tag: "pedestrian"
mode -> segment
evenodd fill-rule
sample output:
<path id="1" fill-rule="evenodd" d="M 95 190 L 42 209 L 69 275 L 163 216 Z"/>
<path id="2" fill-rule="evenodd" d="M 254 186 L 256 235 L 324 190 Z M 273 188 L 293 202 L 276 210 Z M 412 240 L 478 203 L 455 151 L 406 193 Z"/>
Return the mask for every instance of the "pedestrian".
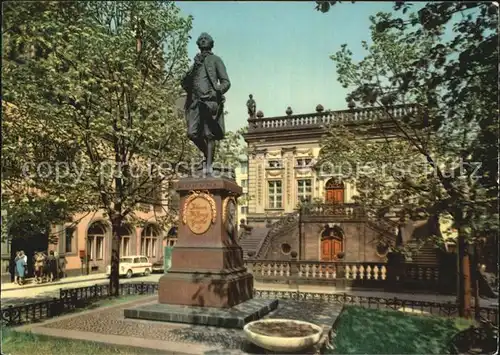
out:
<path id="1" fill-rule="evenodd" d="M 57 278 L 57 261 L 54 254 L 54 251 L 51 250 L 47 259 L 47 270 L 50 282 L 51 281 L 55 281 Z"/>
<path id="2" fill-rule="evenodd" d="M 27 263 L 27 257 L 24 253 L 24 251 L 20 251 L 19 253 L 19 257 L 16 262 L 16 267 L 18 275 L 18 284 L 21 285 L 24 283 L 24 280 Z"/>
<path id="3" fill-rule="evenodd" d="M 13 267 L 14 283 L 19 284 L 19 275 L 17 269 L 17 262 L 20 258 L 20 252 L 18 251 L 16 251 L 15 256 L 12 261 Z"/>

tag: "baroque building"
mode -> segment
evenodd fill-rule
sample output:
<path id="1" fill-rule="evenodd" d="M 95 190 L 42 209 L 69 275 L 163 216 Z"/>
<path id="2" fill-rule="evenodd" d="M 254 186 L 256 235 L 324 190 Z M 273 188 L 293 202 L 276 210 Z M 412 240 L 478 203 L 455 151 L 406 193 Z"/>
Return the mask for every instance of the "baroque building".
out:
<path id="1" fill-rule="evenodd" d="M 266 118 L 261 110 L 248 120 L 248 131 L 244 136 L 248 149 L 248 212 L 246 216 L 247 224 L 254 228 L 242 241 L 245 257 L 260 259 L 287 260 L 296 251 L 299 260 L 378 262 L 385 261 L 388 246 L 395 244 L 399 229 L 397 219 L 389 216 L 372 218 L 365 214 L 361 207 L 353 203 L 353 197 L 357 194 L 355 185 L 341 180 L 331 169 L 318 166 L 317 162 L 320 151 L 320 141 L 327 125 L 343 124 L 347 127 L 367 127 L 368 138 L 376 142 L 383 134 L 374 128 L 373 121 L 380 118 L 382 110 L 373 108 L 326 111 L 319 104 L 314 113 L 294 114 L 289 106 L 286 115 Z M 390 108 L 397 119 L 415 109 L 411 106 Z M 311 210 L 298 210 L 299 203 L 304 201 L 323 203 L 323 207 L 315 207 Z M 429 257 L 421 253 L 419 262 L 435 263 L 434 253 Z M 407 243 L 411 237 L 406 236 Z"/>

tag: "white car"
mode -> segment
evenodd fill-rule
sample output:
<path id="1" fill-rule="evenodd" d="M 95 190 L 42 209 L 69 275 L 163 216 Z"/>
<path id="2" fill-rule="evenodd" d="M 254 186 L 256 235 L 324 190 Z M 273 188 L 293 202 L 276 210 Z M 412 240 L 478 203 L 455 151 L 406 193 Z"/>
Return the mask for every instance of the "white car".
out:
<path id="1" fill-rule="evenodd" d="M 130 279 L 133 275 L 139 274 L 147 276 L 151 273 L 152 268 L 152 264 L 146 256 L 137 255 L 133 256 L 128 256 L 120 258 L 119 267 L 119 276 L 125 276 Z M 111 267 L 109 264 L 106 269 L 106 275 L 109 277 L 111 273 Z"/>

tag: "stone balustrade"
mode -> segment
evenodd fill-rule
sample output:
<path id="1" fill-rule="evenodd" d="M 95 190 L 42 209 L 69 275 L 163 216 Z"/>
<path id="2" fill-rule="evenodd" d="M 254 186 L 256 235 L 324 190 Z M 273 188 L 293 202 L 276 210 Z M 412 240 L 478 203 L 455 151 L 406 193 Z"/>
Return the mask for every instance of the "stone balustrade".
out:
<path id="1" fill-rule="evenodd" d="M 245 266 L 253 275 L 256 281 L 267 282 L 287 283 L 292 282 L 314 284 L 313 283 L 339 285 L 339 281 L 344 286 L 349 285 L 353 287 L 382 288 L 388 290 L 421 290 L 441 292 L 442 288 L 439 269 L 438 265 L 429 265 L 410 263 L 393 264 L 372 262 L 331 262 L 305 261 L 253 260 L 245 260 Z"/>
<path id="2" fill-rule="evenodd" d="M 300 279 L 311 279 L 332 280 L 336 279 L 359 280 L 385 280 L 387 270 L 384 263 L 348 262 L 326 262 L 304 261 L 298 261 L 246 260 L 246 267 L 251 271 L 256 279 L 277 279 L 275 280 L 290 278 L 294 277 Z"/>
<path id="3" fill-rule="evenodd" d="M 330 124 L 341 123 L 367 122 L 377 120 L 375 119 L 386 117 L 401 118 L 406 115 L 416 113 L 417 109 L 415 105 L 399 105 L 387 109 L 387 111 L 382 108 L 363 108 L 359 109 L 319 112 L 306 114 L 290 115 L 288 116 L 252 118 L 248 119 L 248 132 L 251 133 L 255 131 L 274 129 L 280 129 L 310 127 L 322 127 Z"/>

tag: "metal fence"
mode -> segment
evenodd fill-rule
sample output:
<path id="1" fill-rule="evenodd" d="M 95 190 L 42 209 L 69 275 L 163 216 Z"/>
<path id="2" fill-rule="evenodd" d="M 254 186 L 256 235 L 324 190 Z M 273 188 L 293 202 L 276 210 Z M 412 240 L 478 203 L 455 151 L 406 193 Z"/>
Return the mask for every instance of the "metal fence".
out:
<path id="1" fill-rule="evenodd" d="M 323 302 L 341 305 L 355 305 L 367 308 L 400 310 L 415 313 L 449 317 L 458 317 L 458 305 L 452 302 L 444 303 L 401 299 L 397 298 L 387 298 L 350 295 L 346 293 L 336 294 L 306 292 L 294 291 L 278 291 L 254 290 L 254 298 L 275 299 L 288 299 L 318 302 Z M 497 325 L 498 323 L 498 308 L 481 307 L 480 312 L 482 317 Z"/>
<path id="2" fill-rule="evenodd" d="M 76 309 L 83 308 L 99 300 L 110 297 L 109 288 L 109 283 L 102 285 L 97 285 L 66 289 L 60 289 L 59 298 L 17 306 L 8 306 L 1 309 L 1 317 L 2 325 L 11 326 L 15 326 L 27 323 L 37 322 L 74 311 Z M 158 290 L 158 284 L 153 282 L 149 283 L 142 282 L 140 283 L 128 283 L 120 284 L 119 293 L 121 296 L 132 295 L 141 295 L 156 294 Z"/>
<path id="3" fill-rule="evenodd" d="M 398 298 L 364 297 L 346 294 L 335 294 L 289 291 L 276 291 L 254 290 L 254 297 L 265 299 L 287 299 L 317 302 L 324 302 L 341 305 L 356 305 L 368 308 L 401 310 L 450 317 L 458 317 L 458 306 L 452 302 L 444 303 L 398 299 Z M 15 326 L 27 323 L 38 322 L 83 308 L 101 299 L 110 297 L 108 284 L 104 284 L 60 290 L 59 298 L 18 306 L 9 306 L 1 309 L 1 320 L 3 325 L 10 326 Z M 158 283 L 120 283 L 119 295 L 123 296 L 130 295 L 153 295 L 158 293 Z M 480 312 L 482 317 L 498 325 L 498 309 L 494 308 L 481 307 Z"/>

